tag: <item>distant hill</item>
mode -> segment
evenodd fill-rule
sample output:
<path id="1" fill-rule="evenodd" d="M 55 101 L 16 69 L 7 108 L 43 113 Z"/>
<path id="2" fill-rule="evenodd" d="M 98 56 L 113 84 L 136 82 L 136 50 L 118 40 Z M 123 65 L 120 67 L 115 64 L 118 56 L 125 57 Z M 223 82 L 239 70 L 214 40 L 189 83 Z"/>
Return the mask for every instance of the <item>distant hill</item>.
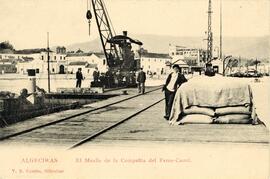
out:
<path id="1" fill-rule="evenodd" d="M 100 39 L 94 39 L 96 40 L 86 42 L 78 43 L 73 44 L 66 46 L 67 51 L 78 51 L 76 50 L 80 49 L 85 52 L 90 52 L 88 51 L 95 52 L 100 52 L 102 51 L 102 47 L 101 44 Z"/>
<path id="2" fill-rule="evenodd" d="M 264 37 L 223 37 L 223 53 L 227 55 L 239 56 L 251 58 L 270 58 L 270 50 L 269 35 Z M 190 47 L 202 48 L 206 48 L 206 41 L 203 40 L 203 37 L 176 37 L 172 36 L 150 35 L 146 35 L 130 34 L 130 36 L 143 42 L 144 43 L 143 47 L 151 52 L 168 53 L 169 44 L 173 44 Z M 86 52 L 91 51 L 99 52 L 102 51 L 101 44 L 99 39 L 95 39 L 95 40 L 87 42 L 79 43 L 72 44 L 67 46 L 66 47 L 68 51 L 75 51 L 80 49 Z M 218 46 L 219 42 L 219 38 L 214 38 L 214 43 Z"/>

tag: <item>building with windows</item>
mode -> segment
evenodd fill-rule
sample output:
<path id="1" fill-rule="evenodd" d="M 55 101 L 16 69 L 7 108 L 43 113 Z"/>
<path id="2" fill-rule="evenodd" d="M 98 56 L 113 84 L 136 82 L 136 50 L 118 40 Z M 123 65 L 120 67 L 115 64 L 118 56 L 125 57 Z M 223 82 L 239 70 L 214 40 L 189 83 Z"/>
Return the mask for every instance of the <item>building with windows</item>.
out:
<path id="1" fill-rule="evenodd" d="M 11 73 L 16 73 L 17 69 L 16 68 L 16 63 L 15 65 L 14 61 L 6 59 L 4 60 L 0 60 L 0 74 Z"/>
<path id="2" fill-rule="evenodd" d="M 48 58 L 49 57 L 50 71 L 51 74 L 64 74 L 67 69 L 67 65 L 66 60 L 65 61 L 66 55 L 64 54 L 58 54 L 52 51 L 49 52 L 49 56 L 47 50 L 45 49 L 41 49 L 38 53 L 30 54 L 26 54 L 28 55 L 22 58 L 24 60 L 18 60 L 17 63 L 17 73 L 24 74 L 26 74 L 28 69 L 36 69 L 36 72 L 37 74 L 42 73 L 48 73 Z"/>
<path id="3" fill-rule="evenodd" d="M 18 64 L 21 63 L 27 63 L 35 59 L 38 59 L 40 55 L 39 53 L 25 53 L 21 51 L 12 51 L 14 52 L 4 53 L 0 53 L 0 63 L 2 64 L 1 73 L 19 73 L 20 71 L 18 67 Z M 9 65 L 6 63 L 10 63 Z M 24 69 L 21 70 L 24 71 Z"/>
<path id="4" fill-rule="evenodd" d="M 56 53 L 52 51 L 49 54 L 50 74 L 65 74 L 67 72 L 67 68 L 68 64 L 66 60 L 66 54 Z M 43 51 L 43 52 L 40 53 L 40 57 L 39 59 L 43 61 L 45 66 L 48 66 L 48 53 Z M 47 73 L 47 67 L 46 70 L 42 70 L 41 73 Z"/>
<path id="5" fill-rule="evenodd" d="M 167 73 L 167 69 L 166 62 L 172 62 L 172 57 L 169 56 L 169 54 L 156 53 L 142 52 L 140 58 L 140 65 L 147 74 L 151 74 L 164 75 Z"/>
<path id="6" fill-rule="evenodd" d="M 56 49 L 56 53 L 59 54 L 66 54 L 66 49 L 67 48 L 58 46 Z"/>
<path id="7" fill-rule="evenodd" d="M 169 54 L 172 58 L 177 60 L 181 60 L 188 64 L 191 67 L 203 67 L 205 63 L 207 54 L 205 50 L 196 48 L 187 48 L 189 47 L 175 45 L 169 44 Z"/>
<path id="8" fill-rule="evenodd" d="M 82 72 L 85 74 L 90 74 L 91 76 L 93 72 L 96 67 L 97 67 L 100 72 L 103 73 L 107 72 L 108 68 L 106 60 L 105 55 L 101 53 L 68 53 L 66 57 L 66 61 L 68 65 L 67 73 L 77 73 L 75 72 L 79 69 L 77 68 L 82 68 Z"/>

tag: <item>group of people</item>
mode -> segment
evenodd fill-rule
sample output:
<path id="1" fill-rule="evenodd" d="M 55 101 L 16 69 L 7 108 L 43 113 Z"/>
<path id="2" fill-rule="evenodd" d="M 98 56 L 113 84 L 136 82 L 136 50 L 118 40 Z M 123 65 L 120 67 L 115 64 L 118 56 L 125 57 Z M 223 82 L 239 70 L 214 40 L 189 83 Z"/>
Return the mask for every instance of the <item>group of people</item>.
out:
<path id="1" fill-rule="evenodd" d="M 81 88 L 82 79 L 83 81 L 85 78 L 82 73 L 82 69 L 80 68 L 78 68 L 78 71 L 76 73 L 76 88 Z M 93 76 L 94 82 L 97 82 L 99 78 L 100 74 L 97 67 L 96 69 L 95 67 L 94 73 L 93 71 Z"/>
<path id="2" fill-rule="evenodd" d="M 173 71 L 169 74 L 167 78 L 164 87 L 163 85 L 162 91 L 164 91 L 165 97 L 165 114 L 164 118 L 168 120 L 170 116 L 171 111 L 175 95 L 177 90 L 183 83 L 187 82 L 187 80 L 184 75 L 180 73 L 180 69 L 179 65 L 173 65 L 172 67 Z M 140 70 L 137 75 L 138 93 L 140 94 L 144 94 L 145 92 L 146 73 L 143 70 L 143 68 L 140 68 Z M 76 87 L 80 88 L 81 87 L 81 83 L 84 78 L 81 71 L 81 68 L 79 68 L 76 74 L 77 84 L 76 82 Z M 97 67 L 93 73 L 94 82 L 97 82 L 99 77 L 99 73 Z"/>

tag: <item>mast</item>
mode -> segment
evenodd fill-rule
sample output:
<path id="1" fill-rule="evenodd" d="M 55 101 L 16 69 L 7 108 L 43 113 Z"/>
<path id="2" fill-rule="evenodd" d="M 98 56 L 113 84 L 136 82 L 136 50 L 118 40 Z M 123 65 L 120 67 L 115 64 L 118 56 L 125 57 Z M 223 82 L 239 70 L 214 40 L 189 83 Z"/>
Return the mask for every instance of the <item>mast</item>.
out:
<path id="1" fill-rule="evenodd" d="M 208 9 L 208 13 L 207 11 L 208 15 L 208 36 L 207 41 L 208 39 L 207 48 L 207 64 L 210 64 L 212 59 L 212 55 L 213 41 L 212 26 L 212 12 L 213 14 L 212 7 L 212 2 L 213 1 L 209 0 Z"/>
<path id="2" fill-rule="evenodd" d="M 50 93 L 50 58 L 49 54 L 50 50 L 49 45 L 49 32 L 47 32 L 47 57 L 48 69 L 47 67 L 48 71 L 48 93 Z"/>
<path id="3" fill-rule="evenodd" d="M 223 41 L 222 36 L 222 0 L 220 0 L 220 60 L 222 60 L 223 53 L 222 50 L 222 39 Z"/>

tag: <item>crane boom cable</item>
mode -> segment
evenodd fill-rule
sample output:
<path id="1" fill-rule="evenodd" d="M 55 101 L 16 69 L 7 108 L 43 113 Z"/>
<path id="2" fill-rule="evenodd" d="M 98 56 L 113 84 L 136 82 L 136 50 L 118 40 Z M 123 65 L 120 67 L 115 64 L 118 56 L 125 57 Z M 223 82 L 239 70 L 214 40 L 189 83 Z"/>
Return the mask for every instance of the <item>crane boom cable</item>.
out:
<path id="1" fill-rule="evenodd" d="M 111 20 L 110 16 L 107 16 L 108 20 L 109 20 L 110 26 L 111 27 L 113 32 L 112 31 L 114 37 L 116 34 L 114 27 Z M 106 14 L 108 14 L 108 11 L 106 6 L 103 0 L 101 0 L 103 4 L 104 8 Z"/>

